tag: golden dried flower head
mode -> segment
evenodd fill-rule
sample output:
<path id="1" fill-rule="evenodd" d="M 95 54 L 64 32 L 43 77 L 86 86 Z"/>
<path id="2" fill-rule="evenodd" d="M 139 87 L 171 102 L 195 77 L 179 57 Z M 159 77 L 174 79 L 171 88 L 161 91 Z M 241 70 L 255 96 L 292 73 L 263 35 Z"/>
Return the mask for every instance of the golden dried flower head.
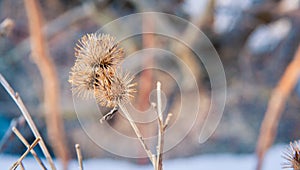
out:
<path id="1" fill-rule="evenodd" d="M 126 103 L 130 101 L 130 99 L 134 97 L 132 93 L 136 92 L 134 88 L 133 88 L 136 84 L 131 83 L 133 79 L 133 76 L 131 76 L 127 73 L 123 73 L 119 70 L 117 70 L 115 75 L 109 79 L 99 76 L 99 86 L 97 86 L 94 90 L 94 94 L 97 101 L 100 105 L 108 107 L 116 107 L 119 102 Z"/>
<path id="2" fill-rule="evenodd" d="M 113 67 L 118 64 L 121 63 L 119 62 L 123 59 L 124 53 L 124 49 L 120 48 L 118 43 L 116 42 L 115 38 L 107 34 L 87 34 L 82 37 L 76 45 L 75 52 L 75 58 L 76 56 L 78 62 L 84 63 L 92 68 L 94 67 L 98 67 L 103 69 L 109 67 Z"/>
<path id="3" fill-rule="evenodd" d="M 76 46 L 75 50 L 75 54 L 76 60 L 74 65 L 71 69 L 69 81 L 72 85 L 72 90 L 74 94 L 80 97 L 84 98 L 88 98 L 92 96 L 97 100 L 97 102 L 103 106 L 110 107 L 116 107 L 119 102 L 127 102 L 133 97 L 132 93 L 136 91 L 133 88 L 134 84 L 131 84 L 133 77 L 129 76 L 129 74 L 123 74 L 119 66 L 123 58 L 124 53 L 122 48 L 120 48 L 118 44 L 113 37 L 109 35 L 99 34 L 87 34 L 81 38 Z"/>
<path id="4" fill-rule="evenodd" d="M 82 63 L 75 63 L 75 64 L 71 69 L 69 81 L 72 85 L 72 90 L 74 95 L 75 94 L 85 99 L 90 98 L 93 94 L 94 86 L 95 82 L 95 78 L 93 69 L 91 69 L 84 64 Z"/>
<path id="5" fill-rule="evenodd" d="M 288 148 L 286 152 L 284 152 L 283 157 L 287 162 L 284 162 L 282 168 L 293 168 L 295 170 L 300 170 L 300 143 L 299 141 L 295 141 L 290 143 L 290 147 Z"/>

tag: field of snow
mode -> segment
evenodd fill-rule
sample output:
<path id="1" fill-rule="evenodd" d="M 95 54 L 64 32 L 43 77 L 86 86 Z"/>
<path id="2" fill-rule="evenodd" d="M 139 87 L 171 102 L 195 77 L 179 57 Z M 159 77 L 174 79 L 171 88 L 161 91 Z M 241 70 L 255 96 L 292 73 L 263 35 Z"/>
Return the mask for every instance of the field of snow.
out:
<path id="1" fill-rule="evenodd" d="M 239 155 L 235 154 L 205 154 L 207 155 L 202 155 L 188 158 L 184 158 L 164 161 L 164 169 L 167 170 L 206 170 L 254 170 L 256 161 L 254 154 L 243 154 Z M 90 159 L 83 162 L 85 170 L 116 170 L 120 169 L 125 170 L 150 170 L 154 169 L 150 166 L 141 166 L 137 165 L 124 161 L 115 160 L 107 159 Z M 265 162 L 263 170 L 281 170 L 281 164 L 284 160 L 281 156 L 283 151 L 286 149 L 287 145 L 277 145 L 270 149 L 270 150 L 266 156 Z M 9 169 L 12 164 L 17 160 L 17 157 L 10 156 L 6 155 L 0 155 L 0 165 L 2 170 Z M 38 170 L 40 169 L 35 160 L 31 156 L 23 161 L 26 170 Z M 74 170 L 78 169 L 78 165 L 75 160 L 71 161 L 69 169 Z"/>

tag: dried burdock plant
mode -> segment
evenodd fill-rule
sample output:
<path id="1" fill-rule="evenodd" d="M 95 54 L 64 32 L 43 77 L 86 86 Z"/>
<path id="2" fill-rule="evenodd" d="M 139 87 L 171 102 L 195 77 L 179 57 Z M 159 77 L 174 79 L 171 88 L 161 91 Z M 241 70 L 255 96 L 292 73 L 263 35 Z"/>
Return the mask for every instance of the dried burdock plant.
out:
<path id="1" fill-rule="evenodd" d="M 123 50 L 112 36 L 104 34 L 87 34 L 82 37 L 76 45 L 75 51 L 75 55 L 76 59 L 75 64 L 71 69 L 69 82 L 73 85 L 72 88 L 73 93 L 80 97 L 84 98 L 88 98 L 92 97 L 96 86 L 97 88 L 100 84 L 109 83 L 115 74 L 117 66 L 123 58 L 124 54 Z"/>
<path id="2" fill-rule="evenodd" d="M 127 73 L 123 73 L 120 66 L 120 63 L 123 59 L 123 50 L 115 40 L 115 39 L 108 35 L 100 34 L 89 34 L 82 37 L 75 49 L 75 54 L 76 60 L 74 65 L 71 69 L 69 82 L 72 84 L 72 88 L 73 94 L 83 98 L 95 97 L 93 98 L 102 106 L 114 108 L 100 120 L 101 124 L 105 120 L 109 119 L 120 109 L 123 113 L 130 124 L 153 166 L 157 170 L 162 170 L 162 159 L 164 140 L 164 132 L 171 116 L 170 113 L 165 121 L 163 120 L 163 116 L 161 108 L 161 85 L 159 81 L 157 84 L 158 96 L 157 101 L 158 111 L 158 136 L 157 157 L 150 151 L 145 143 L 141 133 L 139 129 L 124 105 L 129 102 L 134 96 L 131 94 L 137 91 L 133 88 L 136 84 L 132 83 L 133 77 Z"/>
<path id="3" fill-rule="evenodd" d="M 290 147 L 284 152 L 283 153 L 283 158 L 287 161 L 282 164 L 282 168 L 286 169 L 287 168 L 293 168 L 295 170 L 300 170 L 300 141 L 295 141 L 290 143 Z"/>
<path id="4" fill-rule="evenodd" d="M 131 94 L 135 92 L 134 88 L 135 84 L 132 84 L 133 76 L 131 76 L 127 73 L 123 73 L 118 69 L 115 73 L 115 75 L 108 78 L 104 76 L 103 77 L 99 77 L 97 85 L 94 90 L 94 94 L 97 101 L 100 105 L 108 107 L 113 107 L 117 106 L 118 103 L 128 103 L 132 97 L 135 97 Z"/>
<path id="5" fill-rule="evenodd" d="M 72 90 L 74 94 L 85 99 L 86 98 L 94 97 L 101 106 L 110 107 L 114 108 L 110 113 L 101 120 L 105 119 L 106 120 L 112 117 L 117 109 L 118 102 L 127 103 L 133 97 L 132 93 L 136 90 L 132 88 L 136 85 L 131 83 L 134 77 L 121 71 L 119 65 L 124 56 L 124 52 L 116 40 L 112 36 L 105 34 L 87 34 L 80 39 L 75 49 L 75 54 L 76 60 L 74 65 L 71 69 L 69 82 L 72 84 Z"/>

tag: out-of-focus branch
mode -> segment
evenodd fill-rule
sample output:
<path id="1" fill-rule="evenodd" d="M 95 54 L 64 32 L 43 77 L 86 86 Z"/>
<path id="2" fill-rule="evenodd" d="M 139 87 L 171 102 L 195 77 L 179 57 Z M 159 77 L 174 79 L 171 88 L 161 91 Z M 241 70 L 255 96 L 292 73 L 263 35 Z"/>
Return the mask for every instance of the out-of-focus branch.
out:
<path id="1" fill-rule="evenodd" d="M 68 153 L 67 148 L 65 144 L 65 134 L 64 130 L 63 121 L 60 113 L 59 88 L 59 81 L 57 75 L 55 66 L 50 56 L 44 34 L 42 30 L 43 26 L 43 20 L 41 11 L 40 6 L 36 0 L 24 0 L 27 13 L 28 17 L 30 34 L 31 38 L 31 42 L 32 56 L 40 71 L 43 80 L 44 96 L 44 105 L 46 121 L 49 139 L 50 139 L 55 155 L 60 158 L 65 169 L 67 169 L 68 159 Z"/>
<path id="2" fill-rule="evenodd" d="M 300 46 L 299 46 L 296 53 L 294 58 L 288 66 L 280 80 L 278 84 L 273 91 L 269 101 L 266 113 L 262 123 L 258 140 L 256 149 L 256 153 L 258 158 L 258 161 L 256 169 L 259 170 L 261 169 L 265 153 L 272 144 L 274 140 L 277 130 L 278 123 L 280 119 L 282 111 L 284 110 L 286 102 L 291 92 L 294 88 L 299 78 L 300 68 Z"/>

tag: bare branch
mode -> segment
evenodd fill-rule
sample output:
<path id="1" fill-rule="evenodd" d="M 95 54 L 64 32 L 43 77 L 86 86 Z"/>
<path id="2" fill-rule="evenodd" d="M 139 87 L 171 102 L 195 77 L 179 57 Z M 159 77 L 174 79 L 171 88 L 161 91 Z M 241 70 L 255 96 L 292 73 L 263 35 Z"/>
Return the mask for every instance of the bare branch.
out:
<path id="1" fill-rule="evenodd" d="M 164 128 L 164 132 L 165 130 L 169 124 L 169 122 L 172 116 L 172 113 L 170 113 L 166 116 L 168 117 L 165 119 Z"/>
<path id="2" fill-rule="evenodd" d="M 285 104 L 291 92 L 295 86 L 298 80 L 300 71 L 300 46 L 299 46 L 294 58 L 288 66 L 280 80 L 278 84 L 274 90 L 270 98 L 265 116 L 262 123 L 258 140 L 256 149 L 256 153 L 258 158 L 258 161 L 256 169 L 259 170 L 261 169 L 263 160 L 265 154 L 268 149 L 272 144 L 276 135 L 278 123 L 280 119 L 282 111 L 284 110 Z"/>

